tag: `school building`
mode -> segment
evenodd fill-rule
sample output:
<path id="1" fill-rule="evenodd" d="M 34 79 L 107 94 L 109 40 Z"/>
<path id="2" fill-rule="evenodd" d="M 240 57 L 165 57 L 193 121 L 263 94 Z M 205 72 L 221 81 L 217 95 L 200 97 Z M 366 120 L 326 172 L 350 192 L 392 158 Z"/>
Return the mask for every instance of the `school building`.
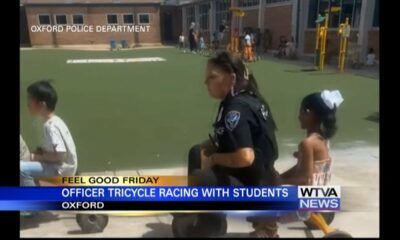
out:
<path id="1" fill-rule="evenodd" d="M 190 22 L 196 22 L 196 30 L 201 32 L 207 42 L 211 41 L 213 33 L 218 30 L 224 19 L 228 25 L 228 30 L 225 35 L 227 40 L 233 28 L 229 28 L 233 23 L 229 9 L 233 7 L 241 8 L 247 14 L 240 20 L 239 29 L 241 31 L 246 28 L 259 29 L 261 33 L 261 47 L 263 51 L 272 51 L 277 49 L 282 36 L 287 39 L 294 38 L 297 48 L 297 55 L 302 56 L 312 55 L 315 47 L 316 33 L 316 20 L 318 16 L 333 7 L 341 7 L 341 12 L 330 12 L 329 30 L 327 40 L 327 55 L 334 57 L 338 55 L 339 49 L 338 27 L 348 16 L 351 27 L 351 32 L 349 40 L 349 47 L 358 46 L 361 52 L 360 58 L 364 60 L 369 48 L 373 48 L 378 59 L 379 57 L 379 10 L 380 0 L 20 0 L 20 13 L 21 45 L 34 46 L 90 45 L 99 44 L 109 44 L 110 40 L 127 40 L 130 46 L 138 46 L 176 43 L 182 31 L 187 39 Z M 32 25 L 136 25 L 151 25 L 150 31 L 137 33 L 128 32 L 120 33 L 110 32 L 102 33 L 30 32 Z"/>
<path id="2" fill-rule="evenodd" d="M 348 16 L 351 27 L 351 31 L 349 41 L 349 47 L 357 46 L 360 50 L 360 58 L 364 60 L 369 48 L 373 48 L 378 59 L 379 57 L 379 8 L 380 0 L 229 0 L 182 0 L 178 3 L 182 9 L 182 27 L 187 37 L 187 32 L 191 22 L 195 22 L 198 30 L 210 40 L 214 31 L 217 31 L 219 26 L 224 19 L 230 24 L 231 15 L 229 8 L 234 7 L 238 7 L 245 11 L 245 15 L 242 19 L 239 25 L 241 31 L 248 27 L 255 29 L 260 29 L 262 35 L 261 40 L 262 50 L 272 50 L 277 49 L 282 36 L 289 40 L 293 36 L 297 47 L 297 54 L 301 56 L 311 55 L 314 53 L 316 37 L 316 25 L 315 21 L 320 13 L 324 15 L 325 10 L 332 9 L 332 7 L 340 7 L 342 11 L 336 12 L 330 12 L 329 28 L 327 39 L 327 55 L 334 57 L 338 55 L 340 43 L 338 33 L 338 27 Z"/>
<path id="3" fill-rule="evenodd" d="M 161 8 L 161 0 L 20 0 L 20 9 L 21 45 L 34 46 L 50 46 L 83 45 L 109 44 L 111 40 L 126 40 L 130 46 L 138 46 L 160 44 L 161 40 L 160 14 Z M 70 32 L 53 30 L 49 31 L 42 31 L 39 27 L 58 26 L 66 26 L 70 25 L 79 26 L 133 26 L 137 24 L 150 26 L 149 30 L 145 32 L 111 31 L 93 32 Z"/>

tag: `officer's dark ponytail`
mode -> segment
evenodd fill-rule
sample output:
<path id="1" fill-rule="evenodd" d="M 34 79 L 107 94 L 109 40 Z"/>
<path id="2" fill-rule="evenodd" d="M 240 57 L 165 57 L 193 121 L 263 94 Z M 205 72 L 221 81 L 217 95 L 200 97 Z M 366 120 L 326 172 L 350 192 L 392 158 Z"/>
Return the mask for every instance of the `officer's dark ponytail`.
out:
<path id="1" fill-rule="evenodd" d="M 264 104 L 268 111 L 270 115 L 271 120 L 276 130 L 277 127 L 272 115 L 269 105 L 265 99 L 259 91 L 257 82 L 253 74 L 248 69 L 245 64 L 240 57 L 241 56 L 231 54 L 231 53 L 224 51 L 209 59 L 208 63 L 212 64 L 218 67 L 224 71 L 228 73 L 236 73 L 236 82 L 234 88 L 234 92 L 239 92 L 243 90 L 254 93 L 259 100 Z"/>

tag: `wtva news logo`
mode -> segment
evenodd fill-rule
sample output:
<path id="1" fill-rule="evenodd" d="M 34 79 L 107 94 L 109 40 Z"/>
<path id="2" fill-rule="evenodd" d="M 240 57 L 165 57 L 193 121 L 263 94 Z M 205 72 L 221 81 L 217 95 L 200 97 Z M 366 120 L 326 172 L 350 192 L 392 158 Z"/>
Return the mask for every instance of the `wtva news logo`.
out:
<path id="1" fill-rule="evenodd" d="M 299 206 L 299 210 L 316 211 L 314 210 L 323 211 L 335 211 L 340 210 L 340 186 L 299 186 L 298 189 Z"/>

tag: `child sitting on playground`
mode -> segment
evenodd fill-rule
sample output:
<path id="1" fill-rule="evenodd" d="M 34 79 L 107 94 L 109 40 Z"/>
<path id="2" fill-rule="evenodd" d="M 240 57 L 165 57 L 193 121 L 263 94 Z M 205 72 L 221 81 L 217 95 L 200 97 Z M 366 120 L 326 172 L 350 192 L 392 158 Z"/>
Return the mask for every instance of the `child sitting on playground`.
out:
<path id="1" fill-rule="evenodd" d="M 278 48 L 278 53 L 275 55 L 280 58 L 281 57 L 285 57 L 286 55 L 286 47 L 287 41 L 285 37 L 286 36 L 281 36 L 280 38 L 280 42 Z"/>
<path id="2" fill-rule="evenodd" d="M 376 62 L 376 56 L 374 52 L 374 49 L 372 48 L 370 48 L 368 53 L 367 58 L 366 65 L 369 66 L 375 66 Z"/>
<path id="3" fill-rule="evenodd" d="M 305 138 L 300 142 L 298 152 L 293 153 L 297 160 L 297 164 L 282 174 L 281 177 L 282 184 L 297 185 L 327 185 L 330 180 L 330 174 L 331 158 L 329 150 L 329 140 L 333 137 L 337 130 L 335 113 L 340 104 L 344 101 L 339 91 L 333 91 L 323 90 L 325 91 L 310 94 L 303 99 L 300 107 L 299 118 L 301 128 L 306 130 L 307 134 Z"/>
<path id="4" fill-rule="evenodd" d="M 70 132 L 63 120 L 54 113 L 57 101 L 57 94 L 55 90 L 48 81 L 39 81 L 30 85 L 27 90 L 28 94 L 28 110 L 31 115 L 38 118 L 43 122 L 41 146 L 36 151 L 31 153 L 28 159 L 24 159 L 20 161 L 20 184 L 23 186 L 35 186 L 34 178 L 67 175 L 75 175 L 77 168 L 77 156 L 74 142 Z"/>
<path id="5" fill-rule="evenodd" d="M 286 56 L 287 57 L 291 59 L 295 58 L 296 51 L 295 42 L 293 37 L 291 37 L 291 38 L 286 44 L 285 54 Z"/>

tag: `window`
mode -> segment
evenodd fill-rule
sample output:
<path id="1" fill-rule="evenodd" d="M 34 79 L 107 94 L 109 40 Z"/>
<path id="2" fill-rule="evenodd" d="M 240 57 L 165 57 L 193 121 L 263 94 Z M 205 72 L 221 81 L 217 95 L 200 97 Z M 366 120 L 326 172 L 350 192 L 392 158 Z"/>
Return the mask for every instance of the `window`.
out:
<path id="1" fill-rule="evenodd" d="M 209 26 L 209 12 L 210 6 L 207 2 L 207 4 L 201 4 L 199 7 L 200 25 L 200 29 L 203 30 L 208 30 Z"/>
<path id="2" fill-rule="evenodd" d="M 343 10 L 342 4 L 343 0 L 327 0 L 328 4 L 327 2 L 328 7 L 323 10 L 326 14 L 327 11 L 331 10 L 329 17 L 329 27 L 331 28 L 335 28 L 339 27 L 340 21 L 340 17 Z M 340 11 L 332 11 L 333 8 L 339 8 L 342 10 Z M 353 0 L 349 0 L 351 1 Z"/>
<path id="3" fill-rule="evenodd" d="M 319 0 L 318 9 L 318 14 L 322 14 L 320 15 L 325 16 L 326 12 L 324 11 L 328 11 L 329 7 L 329 4 L 330 0 Z M 315 20 L 317 18 L 316 16 Z"/>
<path id="4" fill-rule="evenodd" d="M 46 14 L 40 14 L 38 17 L 39 26 L 40 25 L 49 25 L 51 24 L 50 20 L 50 16 Z"/>
<path id="5" fill-rule="evenodd" d="M 107 24 L 118 24 L 118 18 L 116 14 L 108 14 L 107 17 Z"/>
<path id="6" fill-rule="evenodd" d="M 229 15 L 230 1 L 220 0 L 216 0 L 216 22 L 215 20 L 216 25 L 216 29 L 219 29 L 219 27 L 222 23 L 224 21 L 227 23 L 229 23 Z"/>
<path id="7" fill-rule="evenodd" d="M 350 17 L 350 22 L 352 27 L 359 27 L 361 15 L 361 12 L 362 0 L 356 0 L 355 3 L 355 4 L 353 11 L 353 15 L 351 19 Z"/>
<path id="8" fill-rule="evenodd" d="M 376 0 L 375 5 L 374 13 L 373 22 L 373 27 L 379 27 L 379 16 L 380 8 L 379 10 L 380 5 L 380 1 L 378 0 Z"/>
<path id="9" fill-rule="evenodd" d="M 58 25 L 66 25 L 67 23 L 67 18 L 65 14 L 59 14 L 55 15 L 55 23 Z"/>
<path id="10" fill-rule="evenodd" d="M 84 18 L 82 14 L 76 14 L 72 15 L 72 21 L 74 25 L 80 25 L 84 24 Z"/>
<path id="11" fill-rule="evenodd" d="M 188 25 L 186 25 L 189 30 L 190 27 L 192 22 L 195 22 L 195 10 L 194 6 L 188 6 L 190 7 L 186 7 L 186 24 Z"/>
<path id="12" fill-rule="evenodd" d="M 138 23 L 139 21 L 139 24 L 149 24 L 150 22 L 150 14 L 144 13 L 140 13 L 142 14 L 138 14 L 139 19 Z"/>
<path id="13" fill-rule="evenodd" d="M 342 3 L 342 8 L 340 20 L 340 23 L 344 23 L 347 17 L 348 19 L 349 17 L 349 23 L 350 23 L 352 27 L 359 27 L 361 8 L 361 1 L 363 0 L 343 0 Z"/>
<path id="14" fill-rule="evenodd" d="M 325 13 L 329 12 L 329 28 L 336 28 L 342 23 L 344 23 L 346 18 L 349 18 L 349 22 L 352 27 L 359 27 L 361 8 L 362 0 L 309 0 L 309 5 L 308 28 L 315 28 L 316 26 L 315 20 L 318 18 L 318 14 L 325 15 Z M 333 11 L 328 11 L 333 9 L 331 8 L 340 8 L 340 11 L 337 12 Z"/>
<path id="15" fill-rule="evenodd" d="M 259 4 L 259 0 L 239 0 L 238 5 L 240 7 L 247 7 L 258 6 Z"/>
<path id="16" fill-rule="evenodd" d="M 270 4 L 284 2 L 288 2 L 292 0 L 266 0 L 266 4 Z"/>
<path id="17" fill-rule="evenodd" d="M 130 25 L 134 24 L 134 18 L 133 14 L 124 14 L 123 16 L 123 20 L 124 24 L 130 24 Z"/>
<path id="18" fill-rule="evenodd" d="M 311 28 L 316 28 L 316 25 L 315 20 L 317 19 L 318 13 L 318 0 L 310 0 L 309 3 L 308 21 L 308 27 Z"/>

